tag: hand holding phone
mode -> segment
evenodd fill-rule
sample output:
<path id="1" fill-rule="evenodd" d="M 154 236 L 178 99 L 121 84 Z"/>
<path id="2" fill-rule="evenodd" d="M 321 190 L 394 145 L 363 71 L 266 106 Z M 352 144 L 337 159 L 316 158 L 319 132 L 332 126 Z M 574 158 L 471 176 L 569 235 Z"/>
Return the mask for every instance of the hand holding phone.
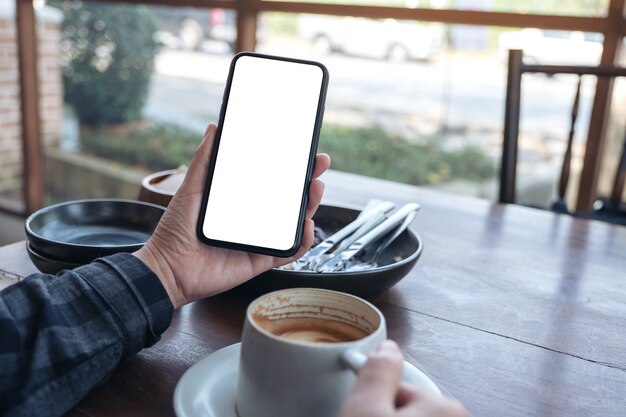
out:
<path id="1" fill-rule="evenodd" d="M 321 125 L 329 74 L 323 65 L 315 62 L 250 53 L 241 53 L 233 58 L 224 95 L 212 159 L 197 229 L 200 240 L 212 245 L 284 257 L 293 255 L 300 246 L 308 193 Z"/>

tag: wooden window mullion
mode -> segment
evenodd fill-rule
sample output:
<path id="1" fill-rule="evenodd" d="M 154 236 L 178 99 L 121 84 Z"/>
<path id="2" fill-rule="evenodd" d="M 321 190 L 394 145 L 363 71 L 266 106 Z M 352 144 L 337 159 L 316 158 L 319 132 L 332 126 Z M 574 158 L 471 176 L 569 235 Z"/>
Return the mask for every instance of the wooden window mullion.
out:
<path id="1" fill-rule="evenodd" d="M 256 35 L 258 16 L 258 9 L 255 5 L 255 3 L 261 0 L 236 0 L 237 17 L 236 21 L 237 28 L 235 48 L 237 52 L 246 51 L 254 51 L 256 48 Z"/>
<path id="2" fill-rule="evenodd" d="M 37 54 L 36 19 L 32 0 L 16 0 L 16 13 L 18 53 L 19 59 L 22 135 L 23 139 L 24 193 L 25 213 L 31 213 L 43 206 L 43 152 L 41 140 L 41 131 L 39 109 Z"/>

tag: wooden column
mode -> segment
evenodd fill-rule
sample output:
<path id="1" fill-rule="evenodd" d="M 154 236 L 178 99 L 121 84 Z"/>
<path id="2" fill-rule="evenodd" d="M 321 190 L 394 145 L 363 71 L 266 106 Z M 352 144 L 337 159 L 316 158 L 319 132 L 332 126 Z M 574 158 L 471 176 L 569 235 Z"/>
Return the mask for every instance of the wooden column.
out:
<path id="1" fill-rule="evenodd" d="M 237 27 L 236 52 L 247 51 L 254 51 L 256 48 L 256 38 L 257 22 L 258 8 L 254 6 L 258 0 L 238 0 L 237 15 Z"/>
<path id="2" fill-rule="evenodd" d="M 610 78 L 598 78 L 596 91 L 591 114 L 585 155 L 577 199 L 576 210 L 583 211 L 592 210 L 593 204 L 597 197 L 597 185 L 603 154 L 607 123 L 610 111 L 610 104 L 612 96 L 614 80 Z M 621 46 L 623 41 L 625 20 L 624 15 L 624 0 L 610 0 L 606 29 L 604 33 L 604 43 L 601 64 L 615 64 L 619 56 Z"/>
<path id="3" fill-rule="evenodd" d="M 38 86 L 37 59 L 36 19 L 32 0 L 16 0 L 16 14 L 20 83 L 22 130 L 23 142 L 24 184 L 25 213 L 31 213 L 43 206 L 43 154 L 41 139 Z"/>

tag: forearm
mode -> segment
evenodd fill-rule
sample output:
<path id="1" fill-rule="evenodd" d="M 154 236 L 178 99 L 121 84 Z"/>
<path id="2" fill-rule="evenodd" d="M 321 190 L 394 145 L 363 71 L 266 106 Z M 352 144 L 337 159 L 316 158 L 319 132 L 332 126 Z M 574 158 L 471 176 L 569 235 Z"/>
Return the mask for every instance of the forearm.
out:
<path id="1" fill-rule="evenodd" d="M 142 263 L 130 254 L 119 254 L 56 276 L 36 274 L 0 293 L 0 407 L 0 415 L 20 415 L 57 416 L 66 412 L 93 388 L 106 379 L 121 362 L 143 348 L 154 344 L 170 323 L 173 309 L 165 291 L 155 275 Z"/>

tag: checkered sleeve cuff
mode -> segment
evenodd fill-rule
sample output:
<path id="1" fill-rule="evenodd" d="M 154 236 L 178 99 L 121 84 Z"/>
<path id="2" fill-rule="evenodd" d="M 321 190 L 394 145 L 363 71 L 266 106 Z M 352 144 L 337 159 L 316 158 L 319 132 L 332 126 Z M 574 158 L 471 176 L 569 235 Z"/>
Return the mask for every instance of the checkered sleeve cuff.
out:
<path id="1" fill-rule="evenodd" d="M 173 306 L 165 289 L 156 275 L 138 258 L 128 253 L 120 253 L 97 260 L 89 266 L 79 268 L 74 271 L 83 277 L 93 289 L 97 291 L 115 314 L 124 328 L 126 335 L 125 357 L 132 355 L 145 347 L 150 346 L 157 342 L 172 320 Z"/>

